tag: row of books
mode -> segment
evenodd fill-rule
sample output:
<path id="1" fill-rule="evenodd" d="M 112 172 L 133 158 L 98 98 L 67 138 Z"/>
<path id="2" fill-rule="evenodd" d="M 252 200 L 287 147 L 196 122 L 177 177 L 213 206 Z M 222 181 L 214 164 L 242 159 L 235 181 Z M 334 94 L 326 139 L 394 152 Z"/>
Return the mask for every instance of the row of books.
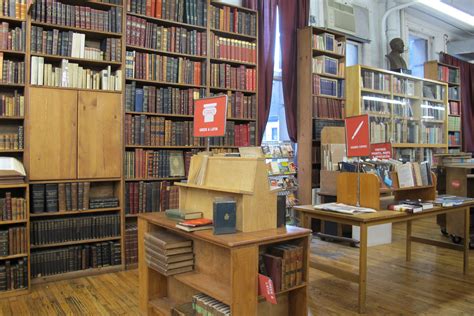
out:
<path id="1" fill-rule="evenodd" d="M 24 146 L 24 130 L 23 126 L 19 126 L 17 127 L 18 131 L 17 133 L 8 133 L 0 134 L 0 150 L 23 150 Z"/>
<path id="2" fill-rule="evenodd" d="M 392 113 L 394 116 L 406 118 L 412 118 L 414 115 L 412 104 L 412 99 L 403 98 L 399 97 L 394 97 L 395 98 L 393 99 L 399 103 L 392 103 Z"/>
<path id="3" fill-rule="evenodd" d="M 391 100 L 382 95 L 376 94 L 367 93 L 363 93 L 361 103 L 362 101 L 362 108 L 365 113 L 391 114 L 390 105 Z"/>
<path id="4" fill-rule="evenodd" d="M 320 50 L 324 50 L 333 52 L 341 55 L 345 55 L 345 41 L 338 41 L 333 34 L 329 33 L 324 33 L 320 34 L 313 34 L 313 48 Z"/>
<path id="5" fill-rule="evenodd" d="M 452 116 L 448 117 L 448 130 L 451 131 L 460 131 L 461 129 L 461 117 L 455 117 Z"/>
<path id="6" fill-rule="evenodd" d="M 262 149 L 263 153 L 266 158 L 276 159 L 285 158 L 293 158 L 294 156 L 294 151 L 292 145 L 289 143 L 284 143 L 276 145 L 270 144 L 262 144 Z"/>
<path id="7" fill-rule="evenodd" d="M 451 83 L 459 83 L 460 81 L 460 73 L 459 69 L 447 67 L 448 66 L 438 65 L 438 80 Z"/>
<path id="8" fill-rule="evenodd" d="M 180 57 L 178 58 L 153 54 L 142 53 L 134 51 L 126 51 L 126 63 L 125 68 L 126 78 L 131 79 L 137 79 L 194 85 L 206 85 L 206 62 L 194 61 Z"/>
<path id="9" fill-rule="evenodd" d="M 28 287 L 28 260 L 26 257 L 15 261 L 7 260 L 3 262 L 0 266 L 0 291 L 7 291 L 19 289 L 24 289 Z"/>
<path id="10" fill-rule="evenodd" d="M 445 87 L 437 84 L 428 84 L 424 81 L 423 92 L 423 97 L 425 98 L 434 99 L 442 101 L 444 99 L 445 91 Z"/>
<path id="11" fill-rule="evenodd" d="M 65 183 L 31 184 L 31 213 L 58 212 L 85 210 L 89 209 L 90 199 L 90 182 L 74 182 L 70 183 Z"/>
<path id="12" fill-rule="evenodd" d="M 326 78 L 320 76 L 314 73 L 313 78 L 313 94 L 322 96 L 326 96 L 342 98 L 344 97 L 344 89 L 345 81 L 341 80 Z"/>
<path id="13" fill-rule="evenodd" d="M 19 220 L 23 220 L 27 219 L 27 204 L 25 198 L 17 197 L 12 197 L 12 192 L 5 192 L 5 198 L 0 198 L 0 220 L 2 221 Z"/>
<path id="14" fill-rule="evenodd" d="M 125 166 L 124 170 L 125 178 L 134 179 L 132 178 L 149 179 L 157 178 L 180 177 L 185 177 L 185 167 L 183 151 L 173 150 L 161 150 L 155 151 L 151 150 L 135 149 L 135 151 L 126 151 L 124 160 Z M 186 152 L 190 154 L 192 152 Z"/>
<path id="15" fill-rule="evenodd" d="M 25 18 L 26 20 L 27 10 L 27 0 L 1 0 L 0 3 L 0 8 L 1 12 L 0 12 L 2 16 L 6 16 L 24 20 Z"/>
<path id="16" fill-rule="evenodd" d="M 233 93 L 229 91 L 227 93 L 228 98 L 227 117 L 230 118 L 237 118 L 256 119 L 257 111 L 257 96 L 254 94 L 248 96 L 243 93 L 238 91 Z"/>
<path id="17" fill-rule="evenodd" d="M 419 139 L 419 129 L 418 125 L 414 122 L 405 120 L 394 120 L 392 127 L 392 141 L 395 143 L 414 143 L 412 144 L 418 143 Z"/>
<path id="18" fill-rule="evenodd" d="M 193 295 L 191 305 L 188 304 L 186 308 L 183 304 L 177 309 L 183 309 L 182 312 L 189 312 L 187 313 L 193 312 L 197 315 L 230 316 L 231 314 L 231 310 L 230 306 L 209 296 L 202 293 L 197 294 Z M 175 311 L 179 314 L 176 315 L 182 315 L 178 313 L 182 311 Z"/>
<path id="19" fill-rule="evenodd" d="M 324 56 L 319 56 L 313 57 L 312 64 L 312 72 L 316 74 L 327 74 L 339 76 L 344 77 L 345 69 L 345 63 L 339 63 L 338 59 L 326 56 L 322 55 Z"/>
<path id="20" fill-rule="evenodd" d="M 448 90 L 448 98 L 451 99 L 455 100 L 459 100 L 461 96 L 460 95 L 460 87 L 458 86 L 454 87 L 449 87 Z"/>
<path id="21" fill-rule="evenodd" d="M 108 32 L 121 33 L 122 29 L 122 9 L 119 7 L 113 7 L 108 10 L 100 10 L 85 6 L 81 6 L 65 4 L 57 0 L 37 0 L 32 4 L 31 17 L 33 21 L 85 29 Z"/>
<path id="22" fill-rule="evenodd" d="M 125 102 L 125 111 L 165 114 L 171 114 L 192 115 L 194 112 L 194 100 L 206 96 L 206 89 L 182 89 L 170 87 L 164 87 L 148 86 L 138 87 L 135 81 L 126 85 L 125 90 L 126 97 Z"/>
<path id="23" fill-rule="evenodd" d="M 22 93 L 15 89 L 12 94 L 7 94 L 3 93 L 0 97 L 0 117 L 10 117 L 15 116 L 24 117 L 24 111 L 25 107 L 24 96 Z"/>
<path id="24" fill-rule="evenodd" d="M 51 64 L 44 63 L 44 57 L 32 56 L 31 59 L 31 84 L 35 85 L 87 89 L 102 90 L 121 91 L 122 71 L 120 70 L 116 70 L 112 73 L 111 66 L 107 66 L 107 68 L 102 70 L 95 70 L 84 68 L 78 64 L 72 63 L 65 59 L 62 60 L 60 67 L 56 67 Z"/>
<path id="25" fill-rule="evenodd" d="M 35 278 L 64 273 L 108 266 L 121 265 L 121 246 L 119 241 L 110 241 L 106 242 L 55 249 L 43 251 L 36 251 L 31 253 L 31 277 Z"/>
<path id="26" fill-rule="evenodd" d="M 287 243 L 270 247 L 263 253 L 259 259 L 259 273 L 267 276 L 271 278 L 276 293 L 280 292 L 299 285 L 304 282 L 303 275 L 304 259 L 304 250 L 302 246 Z"/>
<path id="27" fill-rule="evenodd" d="M 459 115 L 461 114 L 461 110 L 460 103 L 459 101 L 449 101 L 448 108 L 449 111 L 448 114 L 455 115 Z"/>
<path id="28" fill-rule="evenodd" d="M 174 185 L 172 185 L 172 183 L 168 181 L 162 181 L 161 183 L 160 200 L 160 211 L 163 211 L 169 209 L 174 209 L 179 207 L 179 187 Z"/>
<path id="29" fill-rule="evenodd" d="M 128 145 L 164 146 L 195 146 L 204 145 L 203 139 L 194 137 L 193 121 L 177 121 L 167 120 L 163 117 L 151 117 L 144 115 L 129 115 L 128 113 L 125 117 L 125 143 Z"/>
<path id="30" fill-rule="evenodd" d="M 367 70 L 362 70 L 361 75 L 362 84 L 362 88 L 376 90 L 386 91 L 390 91 L 390 75 Z"/>
<path id="31" fill-rule="evenodd" d="M 428 101 L 425 101 L 421 106 L 421 117 L 422 119 L 431 120 L 444 120 L 445 118 L 445 108 L 441 104 Z"/>
<path id="32" fill-rule="evenodd" d="M 211 86 L 213 87 L 220 88 L 235 89 L 251 91 L 256 91 L 257 79 L 257 74 L 256 69 L 243 66 L 234 67 L 228 64 L 216 64 L 212 63 L 210 75 L 211 75 Z"/>
<path id="33" fill-rule="evenodd" d="M 0 230 L 0 257 L 5 257 L 10 255 L 23 254 L 28 252 L 27 232 L 26 227 L 12 227 L 5 229 Z"/>
<path id="34" fill-rule="evenodd" d="M 321 139 L 321 132 L 324 127 L 329 126 L 344 126 L 344 122 L 342 121 L 321 120 L 313 120 L 313 131 L 312 129 L 313 140 L 318 141 L 322 140 Z"/>
<path id="35" fill-rule="evenodd" d="M 344 112 L 344 101 L 335 99 L 320 97 L 313 97 L 313 116 L 319 118 L 332 118 L 341 119 L 345 117 Z"/>
<path id="36" fill-rule="evenodd" d="M 422 124 L 420 133 L 421 135 L 421 143 L 428 144 L 440 144 L 444 143 L 444 127 L 442 126 L 427 126 L 423 125 Z"/>
<path id="37" fill-rule="evenodd" d="M 126 26 L 127 35 L 126 37 L 127 45 L 142 47 L 162 51 L 193 55 L 207 56 L 207 33 L 180 27 L 168 27 L 149 22 L 145 19 L 134 16 L 127 15 Z"/>
<path id="38" fill-rule="evenodd" d="M 425 186 L 432 185 L 433 181 L 431 173 L 431 168 L 430 164 L 426 161 L 420 163 L 416 162 L 408 162 L 404 164 L 397 164 L 396 167 L 399 185 L 400 188 L 419 186 Z"/>
<path id="39" fill-rule="evenodd" d="M 228 38 L 216 35 L 212 32 L 210 36 L 211 57 L 214 58 L 232 60 L 240 61 L 250 63 L 257 63 L 256 46 L 258 45 L 254 42 L 252 42 Z"/>
<path id="40" fill-rule="evenodd" d="M 6 50 L 21 51 L 25 51 L 26 47 L 26 22 L 22 22 L 20 27 L 15 27 L 10 30 L 10 24 L 7 22 L 2 22 L 0 26 L 0 49 Z"/>
<path id="41" fill-rule="evenodd" d="M 461 133 L 459 132 L 448 133 L 448 142 L 449 146 L 457 146 L 461 145 Z"/>
<path id="42" fill-rule="evenodd" d="M 390 140 L 390 121 L 384 118 L 370 117 L 369 127 L 370 129 L 371 143 L 382 143 L 389 142 Z"/>
<path id="43" fill-rule="evenodd" d="M 193 241 L 164 230 L 159 231 L 156 231 L 145 233 L 144 244 L 145 242 L 145 257 L 147 265 L 154 270 L 166 276 L 186 272 L 192 271 L 194 266 Z"/>
<path id="44" fill-rule="evenodd" d="M 156 212 L 160 211 L 161 206 L 161 202 L 160 197 L 162 190 L 167 188 L 167 185 L 163 186 L 161 182 L 145 182 L 142 181 L 138 182 L 132 182 L 126 184 L 125 206 L 125 214 L 135 214 L 149 212 Z"/>
<path id="45" fill-rule="evenodd" d="M 25 84 L 25 61 L 16 61 L 12 60 L 4 59 L 4 53 L 0 51 L 0 83 L 7 84 Z"/>
<path id="46" fill-rule="evenodd" d="M 188 24 L 203 26 L 207 26 L 207 1 L 203 0 L 136 0 L 127 2 L 127 11 L 133 13 L 166 20 L 170 20 Z"/>
<path id="47" fill-rule="evenodd" d="M 125 227 L 125 243 L 124 247 L 125 251 L 125 264 L 130 265 L 138 263 L 138 229 L 137 224 L 127 223 Z"/>
<path id="48" fill-rule="evenodd" d="M 226 137 L 210 137 L 210 146 L 239 146 L 237 147 L 256 146 L 256 122 L 251 122 L 247 124 L 235 124 L 235 122 L 227 122 L 226 127 Z"/>
<path id="49" fill-rule="evenodd" d="M 122 56 L 122 47 L 120 38 L 107 38 L 100 41 L 96 41 L 86 40 L 86 35 L 82 33 L 78 33 L 71 31 L 61 31 L 57 29 L 46 30 L 42 27 L 33 25 L 31 29 L 31 52 L 44 54 L 64 56 L 94 60 L 113 61 L 121 62 Z"/>
<path id="50" fill-rule="evenodd" d="M 116 237 L 120 236 L 120 214 L 114 214 L 112 215 L 82 216 L 69 218 L 65 218 L 45 220 L 37 220 L 31 221 L 31 232 L 30 236 L 32 245 L 45 245 L 73 241 L 77 241 L 102 238 Z"/>
<path id="51" fill-rule="evenodd" d="M 319 146 L 312 146 L 312 163 L 317 164 L 321 163 L 321 147 Z"/>
<path id="52" fill-rule="evenodd" d="M 405 78 L 401 78 L 394 76 L 392 79 L 393 89 L 393 93 L 409 95 L 407 96 L 414 96 L 415 94 L 415 81 L 410 79 Z"/>
<path id="53" fill-rule="evenodd" d="M 233 8 L 225 6 L 222 8 L 211 6 L 210 9 L 210 25 L 211 29 L 215 29 L 223 31 L 242 34 L 256 37 L 257 31 L 257 22 L 255 13 L 250 13 L 241 11 L 236 8 Z"/>

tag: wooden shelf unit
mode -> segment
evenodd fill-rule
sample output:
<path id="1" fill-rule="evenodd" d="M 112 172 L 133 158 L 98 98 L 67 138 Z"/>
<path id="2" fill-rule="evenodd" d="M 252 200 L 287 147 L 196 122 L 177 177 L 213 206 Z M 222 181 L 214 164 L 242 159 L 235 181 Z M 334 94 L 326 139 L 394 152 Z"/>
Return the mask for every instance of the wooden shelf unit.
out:
<path id="1" fill-rule="evenodd" d="M 325 72 L 321 73 L 313 72 L 313 58 L 329 58 L 337 60 L 338 65 L 345 68 L 345 47 L 342 54 L 337 51 L 337 42 L 344 46 L 346 45 L 346 38 L 343 34 L 323 28 L 310 27 L 306 27 L 298 30 L 297 34 L 298 38 L 298 99 L 297 103 L 298 109 L 297 120 L 298 124 L 298 153 L 297 157 L 299 190 L 298 191 L 298 199 L 301 204 L 311 204 L 311 189 L 315 187 L 319 187 L 319 180 L 320 168 L 312 164 L 313 147 L 320 148 L 320 144 L 313 142 L 315 128 L 320 132 L 324 126 L 343 126 L 344 111 L 345 103 L 345 93 L 333 95 L 324 94 L 314 91 L 313 77 L 317 77 L 337 81 L 337 86 L 342 85 L 346 78 L 345 71 L 338 66 L 336 75 Z M 318 35 L 324 38 L 324 34 L 328 34 L 328 36 L 333 36 L 334 50 L 326 50 L 326 41 L 323 39 L 324 47 L 316 43 L 315 37 Z M 332 109 L 338 108 L 341 114 L 339 115 L 333 111 L 326 113 L 316 113 L 316 109 L 330 109 L 324 103 L 333 103 Z"/>
<path id="2" fill-rule="evenodd" d="M 450 108 L 450 104 L 448 104 L 448 120 L 459 120 L 462 125 L 462 106 L 461 99 L 460 68 L 456 66 L 450 65 L 436 61 L 435 59 L 431 61 L 425 62 L 424 67 L 424 74 L 426 78 L 434 80 L 438 80 L 447 83 L 449 89 L 457 89 L 458 93 L 458 98 L 449 98 L 449 92 L 448 95 L 448 103 L 457 103 L 458 109 L 458 114 L 451 114 L 449 110 Z M 449 121 L 448 124 L 448 137 L 456 137 L 456 133 L 459 139 L 459 143 L 452 143 L 449 138 L 448 143 L 449 151 L 461 151 L 464 136 L 462 132 L 462 126 L 460 126 L 460 130 L 449 130 Z M 457 73 L 457 82 L 450 81 L 449 75 L 449 71 L 453 71 Z M 442 68 L 448 68 L 448 80 L 443 80 Z"/>
<path id="3" fill-rule="evenodd" d="M 212 230 L 188 233 L 175 228 L 175 222 L 166 218 L 165 214 L 140 214 L 138 220 L 139 230 L 139 285 L 140 309 L 146 315 L 171 315 L 171 310 L 175 305 L 191 301 L 193 295 L 199 292 L 204 293 L 230 306 L 232 315 L 307 315 L 307 290 L 310 231 L 305 229 L 290 226 L 264 230 L 248 233 L 239 232 L 228 235 L 213 235 Z M 303 271 L 303 284 L 277 293 L 278 305 L 272 305 L 261 299 L 258 294 L 258 271 L 259 253 L 265 252 L 266 247 L 280 243 L 290 243 L 302 246 L 304 250 Z M 144 240 L 145 232 L 166 230 L 192 240 L 195 257 L 194 271 L 167 277 L 148 267 L 146 263 Z"/>
<path id="4" fill-rule="evenodd" d="M 346 96 L 352 100 L 346 107 L 346 116 L 368 114 L 371 125 L 372 143 L 391 142 L 394 149 L 394 157 L 399 158 L 408 151 L 411 159 L 422 160 L 431 160 L 433 153 L 444 152 L 448 150 L 447 129 L 447 84 L 439 81 L 420 78 L 413 76 L 361 65 L 354 65 L 346 69 Z M 427 128 L 436 127 L 440 128 L 437 135 L 443 139 L 425 140 Z M 429 91 L 437 91 L 437 98 L 428 95 Z M 379 136 L 384 134 L 379 130 L 382 122 L 385 133 L 385 138 Z M 413 134 L 410 142 L 408 138 L 408 131 L 411 127 Z"/>
<path id="5" fill-rule="evenodd" d="M 210 7 L 215 6 L 220 8 L 225 7 L 235 8 L 244 12 L 257 15 L 256 11 L 241 7 L 237 7 L 220 3 L 215 3 L 210 0 L 206 0 L 207 8 L 207 24 L 203 26 L 180 22 L 128 11 L 125 5 L 124 21 L 126 21 L 127 17 L 144 19 L 148 23 L 168 28 L 173 27 L 186 29 L 188 31 L 195 31 L 205 33 L 207 42 L 205 43 L 207 54 L 195 54 L 183 53 L 175 51 L 169 51 L 140 46 L 136 43 L 130 43 L 125 40 L 125 47 L 123 56 L 125 57 L 127 51 L 133 51 L 177 58 L 184 58 L 198 62 L 203 62 L 206 66 L 205 83 L 200 85 L 150 80 L 127 78 L 124 72 L 124 88 L 126 84 L 136 83 L 136 88 L 141 88 L 144 86 L 155 86 L 157 89 L 162 88 L 177 88 L 181 90 L 196 89 L 202 89 L 204 92 L 204 96 L 210 96 L 214 94 L 233 94 L 240 92 L 247 96 L 254 96 L 258 100 L 257 89 L 253 91 L 215 87 L 211 87 L 211 63 L 226 63 L 234 67 L 243 66 L 254 69 L 258 72 L 258 67 L 257 63 L 250 63 L 234 60 L 219 59 L 212 57 L 211 50 L 211 34 L 215 34 L 223 37 L 256 43 L 258 53 L 258 40 L 257 36 L 250 36 L 242 34 L 213 29 L 211 28 L 210 15 L 211 17 Z M 164 117 L 168 120 L 174 121 L 193 120 L 193 114 L 167 113 L 139 112 L 134 110 L 133 105 L 131 110 L 125 107 L 125 114 L 136 115 L 145 115 L 148 117 Z M 124 143 L 124 152 L 131 151 L 136 149 L 163 150 L 198 151 L 204 150 L 206 146 L 158 146 L 132 145 Z M 148 182 L 171 181 L 171 182 L 185 180 L 185 176 L 176 178 L 171 177 L 169 178 L 142 178 L 124 179 L 124 196 L 123 200 L 126 204 L 127 197 L 125 197 L 126 187 L 133 182 L 144 181 Z M 256 124 L 257 120 L 257 116 L 250 118 L 239 118 L 229 114 L 227 121 L 231 121 L 236 124 Z M 124 218 L 124 225 L 128 224 L 132 225 L 136 222 L 137 214 L 126 214 Z M 211 150 L 216 150 L 223 149 L 235 151 L 239 147 L 233 146 L 211 146 Z M 126 90 L 123 94 L 123 103 L 126 104 L 127 97 Z M 256 116 L 258 114 L 257 108 L 255 109 Z M 259 134 L 255 129 L 255 135 Z M 124 22 L 124 28 L 126 28 L 126 23 Z"/>

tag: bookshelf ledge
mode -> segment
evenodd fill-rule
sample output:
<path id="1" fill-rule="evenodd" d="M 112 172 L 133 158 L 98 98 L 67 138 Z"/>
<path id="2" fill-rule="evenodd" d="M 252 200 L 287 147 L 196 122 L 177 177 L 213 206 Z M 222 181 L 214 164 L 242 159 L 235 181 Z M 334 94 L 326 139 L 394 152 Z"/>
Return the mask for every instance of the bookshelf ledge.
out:
<path id="1" fill-rule="evenodd" d="M 185 273 L 174 275 L 175 279 L 216 299 L 226 304 L 230 305 L 232 301 L 232 297 L 230 291 L 230 286 L 220 283 L 216 278 L 202 273 L 196 272 L 191 272 L 189 273 Z"/>

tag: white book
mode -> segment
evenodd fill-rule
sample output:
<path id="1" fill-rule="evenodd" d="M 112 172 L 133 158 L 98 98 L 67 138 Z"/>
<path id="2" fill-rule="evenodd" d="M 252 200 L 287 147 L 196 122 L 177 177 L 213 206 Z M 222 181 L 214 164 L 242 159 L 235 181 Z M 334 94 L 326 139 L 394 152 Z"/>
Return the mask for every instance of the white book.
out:
<path id="1" fill-rule="evenodd" d="M 69 83 L 69 65 L 68 60 L 64 59 L 63 58 L 61 65 L 61 70 L 59 74 L 58 75 L 59 77 L 57 81 L 56 86 L 63 87 L 68 87 Z"/>
<path id="2" fill-rule="evenodd" d="M 100 89 L 103 90 L 107 90 L 108 84 L 108 74 L 107 70 L 102 70 L 101 73 L 101 85 Z"/>
<path id="3" fill-rule="evenodd" d="M 38 66 L 38 57 L 34 56 L 32 56 L 31 59 L 31 77 L 30 81 L 32 85 L 37 85 L 38 83 L 38 70 L 37 72 Z"/>
<path id="4" fill-rule="evenodd" d="M 117 70 L 116 73 L 116 78 L 115 91 L 121 91 L 122 77 L 122 72 L 121 70 Z"/>
<path id="5" fill-rule="evenodd" d="M 415 186 L 415 180 L 413 174 L 413 168 L 411 163 L 406 163 L 401 165 L 397 165 L 397 169 L 396 167 L 399 182 L 399 186 L 400 188 L 411 187 Z"/>
<path id="6" fill-rule="evenodd" d="M 43 85 L 44 83 L 44 58 L 42 57 L 38 57 L 38 64 L 37 68 L 38 72 L 37 84 L 39 85 Z"/>
<path id="7" fill-rule="evenodd" d="M 80 34 L 80 58 L 85 58 L 85 34 Z"/>

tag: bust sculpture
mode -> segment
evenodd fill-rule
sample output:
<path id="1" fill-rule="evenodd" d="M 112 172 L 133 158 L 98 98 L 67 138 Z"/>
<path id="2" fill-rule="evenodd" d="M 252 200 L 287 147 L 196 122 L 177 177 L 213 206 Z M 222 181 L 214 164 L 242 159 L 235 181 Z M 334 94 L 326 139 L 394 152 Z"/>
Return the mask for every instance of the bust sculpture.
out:
<path id="1" fill-rule="evenodd" d="M 390 70 L 394 70 L 407 69 L 407 65 L 405 61 L 401 55 L 404 51 L 404 43 L 402 39 L 400 38 L 395 38 L 391 40 L 389 44 L 390 44 L 391 52 L 385 56 L 388 58 L 390 65 Z"/>

